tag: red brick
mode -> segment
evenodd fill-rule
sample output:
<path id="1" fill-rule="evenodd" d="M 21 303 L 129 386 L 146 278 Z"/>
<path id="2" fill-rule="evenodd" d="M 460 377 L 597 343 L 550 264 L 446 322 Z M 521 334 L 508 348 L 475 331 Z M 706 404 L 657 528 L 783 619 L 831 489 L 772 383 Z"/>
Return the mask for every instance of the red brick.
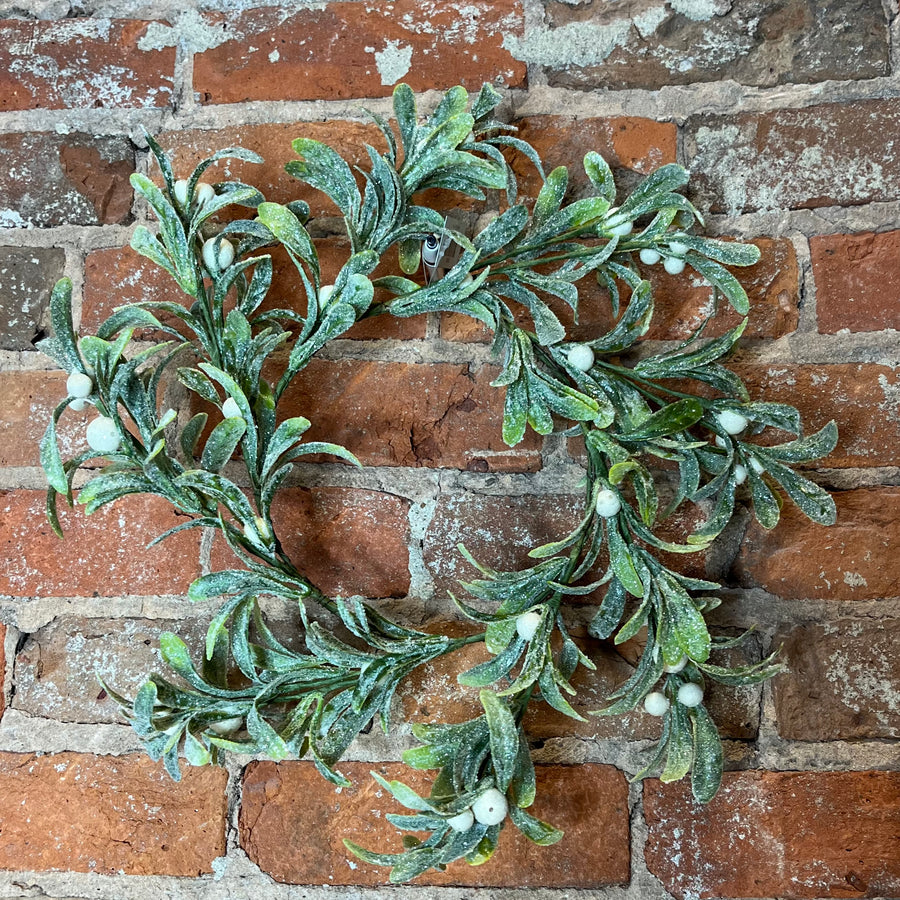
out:
<path id="1" fill-rule="evenodd" d="M 747 291 L 751 306 L 745 338 L 776 338 L 795 332 L 799 318 L 799 271 L 793 246 L 788 240 L 760 238 L 753 241 L 761 250 L 761 259 L 756 265 L 744 268 L 732 267 L 732 271 Z M 660 265 L 650 266 L 638 264 L 642 277 L 649 279 L 653 288 L 655 307 L 653 322 L 646 336 L 647 340 L 685 340 L 713 313 L 712 288 L 698 275 L 668 275 Z M 608 293 L 589 274 L 579 284 L 579 324 L 575 326 L 570 308 L 560 301 L 545 297 L 566 327 L 570 339 L 591 340 L 608 331 L 614 324 Z M 442 317 L 441 334 L 445 339 L 491 341 L 493 336 L 478 322 L 460 314 L 447 314 Z M 703 334 L 708 337 L 719 336 L 740 323 L 741 317 L 720 297 L 718 314 Z M 522 327 L 533 329 L 527 314 L 514 302 L 511 307 L 520 313 Z M 630 294 L 623 288 L 621 304 L 623 309 Z"/>
<path id="2" fill-rule="evenodd" d="M 843 234 L 814 237 L 809 240 L 816 291 L 816 303 L 819 332 L 838 333 L 844 328 L 856 333 L 887 329 L 900 329 L 900 230 L 885 233 Z"/>
<path id="3" fill-rule="evenodd" d="M 779 524 L 772 532 L 766 532 L 754 522 L 749 528 L 734 565 L 733 574 L 744 586 L 759 586 L 782 597 L 794 599 L 825 599 L 837 601 L 865 600 L 900 596 L 900 561 L 893 555 L 900 543 L 900 488 L 884 487 L 836 492 L 837 524 L 827 527 L 810 522 L 789 500 L 784 506 Z"/>
<path id="4" fill-rule="evenodd" d="M 896 651 L 900 638 L 900 621 L 891 619 L 877 621 L 842 619 L 824 624 L 810 623 L 783 630 L 776 638 L 776 643 L 783 643 L 783 658 L 789 669 L 773 681 L 777 725 L 779 733 L 784 739 L 811 741 L 874 739 L 900 738 L 900 660 Z"/>
<path id="5" fill-rule="evenodd" d="M 7 562 L 0 572 L 0 593 L 21 597 L 38 596 L 112 596 L 126 594 L 183 594 L 193 579 L 199 576 L 199 532 L 195 530 L 181 533 L 167 539 L 163 545 L 147 549 L 149 540 L 184 521 L 164 499 L 148 496 L 136 495 L 125 497 L 87 517 L 81 508 L 70 510 L 60 502 L 60 519 L 66 538 L 62 541 L 54 535 L 45 516 L 44 491 L 16 490 L 0 494 L 0 547 Z"/>
<path id="6" fill-rule="evenodd" d="M 889 72 L 886 20 L 882 9 L 875 0 L 816 0 L 785 0 L 776 4 L 759 3 L 694 6 L 671 5 L 612 9 L 600 0 L 572 4 L 570 0 L 546 0 L 547 21 L 561 50 L 560 60 L 542 54 L 539 47 L 522 55 L 544 65 L 551 86 L 581 90 L 633 88 L 657 89 L 666 85 L 728 80 L 743 84 L 766 86 L 877 77 Z M 580 44 L 589 55 L 592 38 L 597 47 L 596 57 L 566 65 L 565 43 Z M 583 30 L 592 27 L 599 30 L 593 34 Z"/>
<path id="7" fill-rule="evenodd" d="M 0 467 L 39 466 L 39 443 L 44 434 L 54 409 L 66 396 L 66 372 L 31 372 L 0 372 L 0 391 L 7 400 L 5 413 L 0 423 Z M 77 412 L 67 410 L 60 419 L 57 431 L 60 449 L 64 459 L 70 458 L 85 448 L 84 428 L 93 416 L 88 410 Z"/>
<path id="8" fill-rule="evenodd" d="M 749 771 L 726 774 L 719 794 L 705 807 L 691 801 L 689 784 L 648 782 L 644 786 L 644 811 L 650 829 L 645 855 L 649 870 L 661 880 L 663 887 L 678 898 L 810 898 L 891 897 L 900 894 L 900 856 L 896 853 L 900 835 L 900 772 L 771 772 Z"/>
<path id="9" fill-rule="evenodd" d="M 416 91 L 449 88 L 459 83 L 476 92 L 486 80 L 516 86 L 524 84 L 527 69 L 504 49 L 504 40 L 525 27 L 521 0 L 425 2 L 394 0 L 383 7 L 336 1 L 321 9 L 307 9 L 288 14 L 279 9 L 249 10 L 235 14 L 206 16 L 210 26 L 222 28 L 227 39 L 218 46 L 194 55 L 194 84 L 203 103 L 231 103 L 252 100 L 327 100 L 390 95 L 396 82 L 405 81 Z"/>
<path id="10" fill-rule="evenodd" d="M 367 490 L 330 487 L 326 488 L 294 488 L 281 490 L 273 503 L 272 514 L 275 531 L 295 566 L 323 591 L 330 594 L 351 595 L 358 594 L 376 598 L 406 596 L 409 587 L 408 516 L 409 502 L 394 495 Z M 235 564 L 234 555 L 218 535 L 213 546 L 211 565 L 213 570 L 232 568 Z"/>
<path id="11" fill-rule="evenodd" d="M 49 300 L 53 286 L 64 273 L 65 253 L 62 249 L 27 247 L 0 247 L 0 350 L 33 351 L 33 342 L 42 335 L 49 319 Z"/>
<path id="12" fill-rule="evenodd" d="M 82 308 L 81 331 L 92 334 L 116 308 L 125 304 L 153 300 L 162 300 L 189 305 L 189 301 L 167 273 L 129 247 L 92 251 L 86 258 Z M 259 311 L 286 308 L 305 314 L 305 296 L 300 278 L 285 252 L 280 248 L 268 248 L 262 252 L 272 254 L 274 269 L 272 287 Z M 383 315 L 361 321 L 341 337 L 349 339 L 406 339 L 424 338 L 426 323 L 425 316 L 404 319 Z M 347 242 L 337 238 L 327 238 L 315 241 L 321 265 L 323 283 L 332 283 L 349 255 Z M 385 262 L 372 277 L 396 273 L 395 255 L 389 255 Z M 174 318 L 155 312 L 165 324 L 175 324 Z"/>
<path id="13" fill-rule="evenodd" d="M 133 697 L 151 672 L 166 672 L 159 659 L 159 636 L 164 630 L 176 633 L 192 647 L 198 665 L 202 657 L 208 622 L 194 618 L 180 620 L 112 619 L 59 616 L 50 623 L 27 635 L 15 658 L 15 691 L 11 699 L 11 707 L 35 717 L 65 722 L 94 723 L 123 723 L 123 718 L 118 706 L 100 685 L 98 677 L 123 696 Z"/>
<path id="14" fill-rule="evenodd" d="M 175 48 L 147 51 L 139 47 L 150 23 L 142 21 L 74 18 L 51 22 L 8 20 L 0 22 L 0 111 L 37 109 L 90 108 L 135 108 L 167 106 L 171 101 L 175 58 Z"/>
<path id="15" fill-rule="evenodd" d="M 686 151 L 696 197 L 701 207 L 735 214 L 742 211 L 848 205 L 897 199 L 900 162 L 893 150 L 893 137 L 900 123 L 900 107 L 894 99 L 856 101 L 733 116 L 696 116 L 686 123 Z"/>
<path id="16" fill-rule="evenodd" d="M 345 445 L 366 465 L 456 468 L 480 471 L 533 471 L 540 468 L 540 438 L 530 431 L 516 449 L 507 448 L 501 437 L 503 390 L 489 386 L 498 370 L 486 365 L 471 371 L 467 365 L 439 364 L 408 364 L 353 360 L 331 361 L 314 359 L 295 379 L 282 398 L 280 410 L 284 416 L 304 415 L 314 424 L 308 433 L 310 440 L 326 440 Z"/>
<path id="17" fill-rule="evenodd" d="M 0 817 L 3 823 L 3 840 L 0 844 L 0 868 L 8 870 L 73 871 L 106 874 L 197 876 L 212 871 L 212 861 L 225 853 L 226 793 L 227 772 L 219 768 L 187 769 L 180 784 L 172 781 L 161 765 L 141 756 L 110 757 L 66 752 L 47 756 L 0 753 Z"/>
<path id="18" fill-rule="evenodd" d="M 797 365 L 791 364 L 753 365 L 750 355 L 739 357 L 728 366 L 744 378 L 753 399 L 787 403 L 799 408 L 806 433 L 812 434 L 833 419 L 837 422 L 840 439 L 834 452 L 815 465 L 819 467 L 847 468 L 896 465 L 897 445 L 900 435 L 900 387 L 896 371 L 891 367 L 872 364 Z"/>
<path id="19" fill-rule="evenodd" d="M 128 178 L 134 170 L 134 148 L 123 136 L 95 137 L 87 134 L 23 133 L 0 134 L 0 196 L 4 199 L 0 212 L 0 226 L 25 227 L 34 226 L 126 224 L 131 221 L 132 191 Z"/>
<path id="20" fill-rule="evenodd" d="M 673 123 L 664 123 L 640 117 L 578 118 L 568 116 L 540 115 L 526 117 L 512 122 L 518 129 L 516 136 L 530 143 L 538 153 L 547 172 L 560 165 L 568 167 L 570 190 L 575 194 L 585 193 L 591 184 L 583 169 L 584 156 L 591 150 L 603 156 L 614 170 L 622 170 L 647 175 L 662 165 L 676 162 L 677 128 Z M 535 197 L 542 183 L 534 165 L 517 151 L 510 151 L 509 157 L 524 196 Z"/>
<path id="21" fill-rule="evenodd" d="M 251 860 L 280 883 L 375 886 L 387 883 L 388 870 L 350 858 L 341 841 L 346 837 L 367 848 L 399 851 L 398 833 L 381 812 L 408 812 L 390 798 L 368 773 L 373 769 L 389 779 L 396 778 L 427 794 L 427 776 L 398 764 L 343 763 L 338 768 L 354 782 L 353 787 L 336 790 L 307 762 L 272 763 L 260 762 L 249 765 L 245 776 L 239 825 L 241 844 Z M 495 855 L 484 867 L 470 867 L 462 861 L 450 865 L 446 873 L 428 872 L 413 883 L 421 885 L 458 885 L 484 887 L 534 887 L 592 889 L 629 881 L 629 867 L 627 786 L 623 774 L 609 765 L 583 765 L 575 766 L 542 766 L 537 769 L 537 798 L 532 812 L 567 832 L 561 842 L 545 849 L 531 844 L 507 822 Z"/>
<path id="22" fill-rule="evenodd" d="M 587 636 L 582 629 L 573 629 L 571 633 L 582 649 L 597 665 L 596 672 L 580 666 L 571 682 L 578 695 L 566 698 L 587 720 L 579 722 L 536 700 L 530 703 L 524 722 L 529 737 L 536 740 L 572 736 L 603 740 L 656 740 L 660 733 L 660 720 L 639 709 L 624 716 L 592 716 L 587 713 L 609 706 L 609 694 L 631 676 L 637 656 L 629 646 L 612 647 L 611 642 L 602 642 Z M 478 689 L 459 685 L 457 675 L 491 658 L 483 643 L 473 643 L 450 655 L 440 657 L 416 669 L 402 684 L 399 693 L 404 719 L 412 723 L 425 722 L 460 723 L 482 714 Z M 734 689 L 711 683 L 706 702 L 723 735 L 738 739 L 753 739 L 758 731 L 760 689 L 756 687 Z M 758 652 L 739 651 L 728 651 L 716 659 L 718 665 L 741 665 L 760 658 Z M 427 630 L 452 636 L 475 633 L 475 627 L 465 623 L 449 622 L 431 626 Z"/>

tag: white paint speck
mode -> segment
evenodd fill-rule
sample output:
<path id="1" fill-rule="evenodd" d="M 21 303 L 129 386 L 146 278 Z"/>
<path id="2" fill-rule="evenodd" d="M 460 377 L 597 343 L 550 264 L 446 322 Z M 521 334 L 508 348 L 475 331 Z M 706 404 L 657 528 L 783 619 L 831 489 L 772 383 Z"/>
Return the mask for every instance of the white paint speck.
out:
<path id="1" fill-rule="evenodd" d="M 381 78 L 382 85 L 394 85 L 407 74 L 411 68 L 412 46 L 402 46 L 399 41 L 388 41 L 382 51 L 374 53 L 377 68 Z"/>

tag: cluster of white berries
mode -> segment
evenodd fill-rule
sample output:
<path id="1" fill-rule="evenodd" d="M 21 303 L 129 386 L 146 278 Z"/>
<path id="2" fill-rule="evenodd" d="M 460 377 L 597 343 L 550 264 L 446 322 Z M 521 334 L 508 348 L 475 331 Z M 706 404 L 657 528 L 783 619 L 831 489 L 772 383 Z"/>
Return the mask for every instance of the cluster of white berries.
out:
<path id="1" fill-rule="evenodd" d="M 234 246 L 228 239 L 213 237 L 204 242 L 202 250 L 202 259 L 210 273 L 215 274 L 228 268 L 234 260 L 235 256 Z"/>
<path id="2" fill-rule="evenodd" d="M 670 241 L 668 245 L 668 252 L 663 261 L 663 266 L 666 272 L 673 275 L 681 274 L 685 267 L 684 257 L 690 248 L 682 242 L 676 241 Z M 640 261 L 647 265 L 655 265 L 664 257 L 660 252 L 651 248 L 645 248 L 639 252 Z"/>
<path id="3" fill-rule="evenodd" d="M 508 812 L 508 802 L 505 796 L 496 788 L 489 788 L 480 795 L 473 803 L 471 807 L 466 809 L 447 820 L 447 825 L 456 832 L 467 832 L 476 821 L 481 824 L 490 826 L 497 825 L 504 821 Z"/>
<path id="4" fill-rule="evenodd" d="M 686 682 L 679 687 L 676 696 L 677 702 L 686 707 L 693 708 L 701 704 L 704 696 L 704 692 L 700 685 L 692 682 Z M 667 713 L 670 707 L 670 702 L 663 692 L 654 691 L 647 694 L 644 700 L 644 708 L 647 713 L 656 717 L 662 717 Z"/>
<path id="5" fill-rule="evenodd" d="M 215 197 L 215 191 L 211 185 L 203 182 L 198 182 L 195 187 L 193 201 L 196 205 L 198 209 L 203 207 Z M 189 204 L 188 191 L 189 181 L 185 179 L 180 179 L 175 182 L 174 187 L 175 200 L 184 208 L 188 208 Z"/>
<path id="6" fill-rule="evenodd" d="M 109 453 L 117 451 L 121 444 L 121 438 L 116 423 L 112 418 L 100 415 L 93 419 L 86 428 L 86 439 L 89 447 L 99 453 Z M 88 399 L 93 392 L 94 386 L 92 378 L 84 372 L 76 369 L 69 374 L 66 383 L 67 396 L 73 398 L 68 407 L 78 412 L 84 410 Z"/>

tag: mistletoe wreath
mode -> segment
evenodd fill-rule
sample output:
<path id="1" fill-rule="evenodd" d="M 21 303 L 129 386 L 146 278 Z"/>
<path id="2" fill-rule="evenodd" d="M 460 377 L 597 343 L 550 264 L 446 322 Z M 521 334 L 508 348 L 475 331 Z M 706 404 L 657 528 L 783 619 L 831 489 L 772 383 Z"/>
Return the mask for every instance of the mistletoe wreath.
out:
<path id="1" fill-rule="evenodd" d="M 372 113 L 386 143 L 385 153 L 366 146 L 371 167 L 355 171 L 327 145 L 300 137 L 286 171 L 327 195 L 342 213 L 351 252 L 333 284 L 323 284 L 306 202 L 268 203 L 257 188 L 233 180 L 213 185 L 200 181 L 209 166 L 222 158 L 262 161 L 246 149 L 223 149 L 178 181 L 164 151 L 147 137 L 162 174 L 162 188 L 140 173 L 130 179 L 159 220 L 158 236 L 139 224 L 130 245 L 171 274 L 191 305 L 151 300 L 120 307 L 91 336 L 75 337 L 69 281 L 62 279 L 52 294 L 53 335 L 39 346 L 71 375 L 40 448 L 49 485 L 47 513 L 58 534 L 57 497 L 72 504 L 74 473 L 90 462 L 92 475 L 76 497 L 88 514 L 128 493 L 165 497 L 188 520 L 153 540 L 196 526 L 221 532 L 241 567 L 203 575 L 187 591 L 191 601 L 225 598 L 197 655 L 174 633 L 161 635 L 161 658 L 180 680 L 151 675 L 130 701 L 106 685 L 154 759 L 179 778 L 179 756 L 200 767 L 231 751 L 281 759 L 309 754 L 322 776 L 338 785 L 348 784 L 335 767 L 355 737 L 377 716 L 386 730 L 398 684 L 418 666 L 483 641 L 492 658 L 457 675 L 461 684 L 480 688 L 481 715 L 461 723 L 416 725 L 404 761 L 415 769 L 438 770 L 428 797 L 372 774 L 411 814 L 386 816 L 405 836 L 403 853 L 374 852 L 346 843 L 363 860 L 391 867 L 390 881 L 401 882 L 464 857 L 472 865 L 489 860 L 508 821 L 538 844 L 554 844 L 563 833 L 527 812 L 535 797 L 535 772 L 522 719 L 529 703 L 540 702 L 582 720 L 567 698 L 577 667 L 596 667 L 567 630 L 566 601 L 591 595 L 600 598 L 588 632 L 616 644 L 646 634 L 645 646 L 632 674 L 593 715 L 619 715 L 640 706 L 662 719 L 661 738 L 637 779 L 659 769 L 665 782 L 691 775 L 694 797 L 708 802 L 720 784 L 724 756 L 716 726 L 703 704 L 706 679 L 736 686 L 759 682 L 780 671 L 775 655 L 738 668 L 716 664 L 714 654 L 747 638 L 710 635 L 705 616 L 719 604 L 717 584 L 669 569 L 660 555 L 703 552 L 731 520 L 740 488 L 764 528 L 776 526 L 784 493 L 813 521 L 831 525 L 836 509 L 827 493 L 791 468 L 827 455 L 837 443 L 835 423 L 804 437 L 796 408 L 751 400 L 741 380 L 722 364 L 747 322 L 712 340 L 701 340 L 702 328 L 676 348 L 621 362 L 650 327 L 655 301 L 633 258 L 675 274 L 692 267 L 742 316 L 750 309 L 746 292 L 725 266 L 750 266 L 760 258 L 755 246 L 703 238 L 691 230 L 703 217 L 681 193 L 688 175 L 679 165 L 663 165 L 618 204 L 611 169 L 595 151 L 583 159 L 592 195 L 566 204 L 567 168 L 545 173 L 536 151 L 494 116 L 501 96 L 487 84 L 472 102 L 462 86 L 448 91 L 432 115 L 420 123 L 412 90 L 400 84 L 393 95 L 396 129 Z M 502 434 L 507 445 L 519 443 L 528 429 L 583 437 L 586 454 L 583 517 L 572 533 L 529 552 L 536 564 L 521 571 L 495 571 L 459 547 L 479 576 L 462 586 L 474 600 L 452 599 L 480 629 L 466 638 L 426 633 L 393 621 L 359 598 L 329 598 L 284 551 L 270 514 L 274 496 L 304 454 L 329 454 L 359 464 L 341 445 L 303 441 L 308 419 L 278 417 L 279 398 L 317 351 L 364 317 L 460 312 L 491 328 L 502 369 L 493 385 L 506 389 Z M 561 301 L 578 313 L 579 280 L 591 276 L 609 293 L 615 325 L 588 343 L 572 343 L 552 306 Z M 471 239 L 415 199 L 430 187 L 478 198 L 496 190 L 500 213 Z M 283 247 L 302 280 L 306 312 L 262 308 L 273 275 L 272 245 Z M 55 434 L 60 415 L 89 403 L 99 412 L 86 428 L 87 450 L 63 462 Z M 267 595 L 300 607 L 302 649 L 290 649 L 274 635 L 258 602 Z M 680 544 L 659 537 L 656 525 L 685 503 L 703 503 L 707 520 Z M 180 383 L 215 411 L 191 416 L 159 407 L 171 372 Z M 533 206 L 520 201 L 509 154 L 524 153 L 543 179 Z M 370 278 L 383 256 L 395 246 L 405 275 L 436 272 L 424 283 L 399 275 Z M 211 231 L 211 218 L 234 203 L 256 213 Z M 773 444 L 765 429 L 796 435 L 787 443 Z M 459 259 L 446 270 L 436 269 L 449 248 Z M 135 342 L 148 328 L 169 340 Z"/>

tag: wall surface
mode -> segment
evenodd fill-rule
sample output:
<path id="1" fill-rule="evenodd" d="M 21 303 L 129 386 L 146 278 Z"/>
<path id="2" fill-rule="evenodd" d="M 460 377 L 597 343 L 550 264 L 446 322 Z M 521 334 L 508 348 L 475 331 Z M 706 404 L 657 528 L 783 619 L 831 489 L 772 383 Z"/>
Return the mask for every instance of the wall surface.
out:
<path id="1" fill-rule="evenodd" d="M 153 898 L 560 898 L 827 898 L 900 897 L 900 377 L 900 61 L 895 0 L 419 0 L 267 3 L 262 0 L 0 0 L 0 611 L 4 711 L 0 723 L 0 898 Z M 391 89 L 407 79 L 427 110 L 443 88 L 492 81 L 505 92 L 504 112 L 552 163 L 577 165 L 588 148 L 604 153 L 626 185 L 664 162 L 678 161 L 692 170 L 691 197 L 709 216 L 710 231 L 759 243 L 763 260 L 742 275 L 754 305 L 736 366 L 758 396 L 798 404 L 811 431 L 836 418 L 841 443 L 811 476 L 834 491 L 840 519 L 831 530 L 812 525 L 786 507 L 783 524 L 769 535 L 744 520 L 705 560 L 706 570 L 729 585 L 717 622 L 727 629 L 758 623 L 757 653 L 782 645 L 789 671 L 761 689 L 719 693 L 712 706 L 725 735 L 729 773 L 716 800 L 699 808 L 683 785 L 627 785 L 656 731 L 644 713 L 583 725 L 535 713 L 544 816 L 569 832 L 560 846 L 525 849 L 505 834 L 496 861 L 481 869 L 457 865 L 424 886 L 383 889 L 384 871 L 346 860 L 340 838 L 373 836 L 390 806 L 373 791 L 370 768 L 393 772 L 409 732 L 361 737 L 344 768 L 356 787 L 338 794 L 304 763 L 232 759 L 227 769 L 191 769 L 178 787 L 147 760 L 92 675 L 95 671 L 127 693 L 153 665 L 160 631 L 200 635 L 211 610 L 186 604 L 190 580 L 225 561 L 224 549 L 187 531 L 155 552 L 144 543 L 176 520 L 162 501 L 134 497 L 89 518 L 66 514 L 67 541 L 59 543 L 45 522 L 37 443 L 66 380 L 31 345 L 47 328 L 48 288 L 64 273 L 75 283 L 76 317 L 90 330 L 123 301 L 172 295 L 172 288 L 126 245 L 148 210 L 133 202 L 127 175 L 149 169 L 144 128 L 172 152 L 180 174 L 207 151 L 238 144 L 263 153 L 264 166 L 231 165 L 228 174 L 251 180 L 276 202 L 303 196 L 326 218 L 329 208 L 282 172 L 295 136 L 322 138 L 355 159 L 375 133 L 358 106 L 389 114 Z M 313 573 L 328 590 L 376 597 L 415 624 L 448 617 L 446 590 L 470 573 L 454 548 L 463 539 L 490 563 L 518 563 L 529 546 L 560 535 L 575 513 L 579 463 L 559 436 L 503 447 L 488 344 L 466 320 L 432 317 L 359 326 L 311 365 L 291 402 L 317 424 L 317 437 L 346 443 L 368 467 L 310 466 L 281 502 L 286 534 L 306 535 Z M 453 672 L 436 666 L 408 688 L 398 710 L 412 720 L 468 714 L 474 699 L 453 686 Z M 709 292 L 656 275 L 659 315 L 650 339 L 683 338 L 709 311 Z M 579 702 L 590 709 L 629 669 L 620 656 L 594 646 L 602 665 Z M 324 264 L 334 270 L 346 248 L 324 220 L 321 233 Z M 73 414 L 63 436 L 72 448 L 83 440 L 83 423 Z M 583 327 L 608 322 L 599 293 Z"/>

